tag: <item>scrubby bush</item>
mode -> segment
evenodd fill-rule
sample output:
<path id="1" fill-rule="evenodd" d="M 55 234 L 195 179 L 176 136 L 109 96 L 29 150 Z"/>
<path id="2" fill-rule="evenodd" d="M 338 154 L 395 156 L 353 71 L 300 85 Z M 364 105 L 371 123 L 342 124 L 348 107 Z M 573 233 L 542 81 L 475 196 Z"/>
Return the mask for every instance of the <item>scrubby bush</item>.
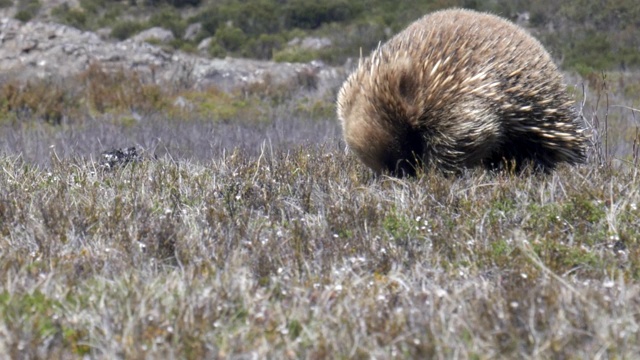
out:
<path id="1" fill-rule="evenodd" d="M 232 1 L 227 1 L 213 4 L 194 18 L 191 22 L 200 21 L 203 25 L 203 33 L 210 35 L 215 35 L 219 42 L 211 48 L 214 54 L 226 53 L 239 54 L 245 56 L 266 59 L 271 59 L 287 40 L 287 33 L 294 28 L 300 28 L 308 30 L 316 29 L 322 25 L 333 22 L 345 22 L 354 18 L 362 11 L 362 6 L 344 1 L 336 0 L 328 2 L 318 3 L 307 1 L 287 1 L 283 3 L 279 3 L 273 0 L 259 0 L 240 4 Z M 242 43 L 239 47 L 236 41 L 242 38 Z M 241 30 L 244 37 L 240 33 L 237 29 Z"/>
<path id="2" fill-rule="evenodd" d="M 220 46 L 226 50 L 231 52 L 239 50 L 247 40 L 247 37 L 243 31 L 239 28 L 232 26 L 225 26 L 217 29 L 215 36 L 215 40 Z"/>
<path id="3" fill-rule="evenodd" d="M 320 51 L 293 47 L 294 48 L 289 48 L 278 51 L 273 54 L 273 60 L 277 62 L 305 63 L 320 58 Z"/>
<path id="4" fill-rule="evenodd" d="M 177 38 L 181 38 L 183 35 L 187 25 L 185 21 L 181 17 L 180 13 L 170 8 L 165 8 L 158 12 L 153 14 L 148 21 L 147 27 L 161 27 L 172 31 L 173 35 Z"/>
<path id="5" fill-rule="evenodd" d="M 245 46 L 247 56 L 252 56 L 263 59 L 270 59 L 274 58 L 275 52 L 281 49 L 286 40 L 284 36 L 279 34 L 262 34 L 255 38 L 250 40 Z"/>
<path id="6" fill-rule="evenodd" d="M 81 29 L 86 29 L 87 25 L 87 21 L 88 17 L 86 12 L 82 9 L 70 7 L 67 3 L 58 6 L 53 9 L 51 15 L 55 18 L 60 22 L 64 24 L 69 25 Z"/>
<path id="7" fill-rule="evenodd" d="M 37 15 L 41 8 L 41 3 L 37 0 L 22 0 L 17 5 L 17 11 L 14 17 L 22 22 L 26 22 L 30 20 Z"/>
<path id="8" fill-rule="evenodd" d="M 145 25 L 139 22 L 130 20 L 127 20 L 116 23 L 111 30 L 111 36 L 119 40 L 124 40 L 130 37 L 140 31 L 145 29 Z"/>
<path id="9" fill-rule="evenodd" d="M 37 119 L 53 125 L 58 125 L 62 123 L 63 118 L 77 109 L 78 105 L 78 99 L 73 91 L 62 86 L 62 84 L 47 80 L 43 81 L 35 81 L 24 83 L 16 81 L 10 81 L 3 83 L 0 89 L 0 118 L 14 122 L 24 122 L 30 119 Z"/>
<path id="10" fill-rule="evenodd" d="M 201 4 L 203 0 L 144 0 L 144 4 L 150 6 L 156 6 L 164 4 L 168 4 L 175 7 L 179 8 L 189 6 L 197 6 Z"/>
<path id="11" fill-rule="evenodd" d="M 123 71 L 111 72 L 107 71 L 97 64 L 92 64 L 87 70 L 78 76 L 78 80 L 83 88 L 83 103 L 87 104 L 90 111 L 94 111 L 99 113 L 114 112 L 126 112 L 134 110 L 140 112 L 151 112 L 160 110 L 167 107 L 167 97 L 161 86 L 150 83 L 146 83 L 136 74 Z"/>
<path id="12" fill-rule="evenodd" d="M 284 9 L 285 21 L 285 26 L 289 28 L 315 29 L 326 23 L 348 21 L 356 17 L 363 11 L 364 7 L 360 2 L 341 0 L 333 0 L 320 2 L 304 0 L 294 0 L 288 2 Z"/>

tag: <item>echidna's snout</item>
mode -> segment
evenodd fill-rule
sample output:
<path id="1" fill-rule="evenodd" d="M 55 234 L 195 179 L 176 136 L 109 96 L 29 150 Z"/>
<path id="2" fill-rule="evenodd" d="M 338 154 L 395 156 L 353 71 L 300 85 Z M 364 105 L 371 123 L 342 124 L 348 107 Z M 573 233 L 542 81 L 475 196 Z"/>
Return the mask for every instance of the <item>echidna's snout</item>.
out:
<path id="1" fill-rule="evenodd" d="M 403 135 L 398 137 L 397 142 L 397 149 L 391 153 L 393 156 L 388 157 L 385 163 L 385 170 L 390 174 L 397 177 L 415 176 L 417 171 L 424 166 L 424 162 L 428 159 L 424 159 L 425 153 L 424 149 L 425 143 L 423 136 L 418 131 L 406 131 Z"/>

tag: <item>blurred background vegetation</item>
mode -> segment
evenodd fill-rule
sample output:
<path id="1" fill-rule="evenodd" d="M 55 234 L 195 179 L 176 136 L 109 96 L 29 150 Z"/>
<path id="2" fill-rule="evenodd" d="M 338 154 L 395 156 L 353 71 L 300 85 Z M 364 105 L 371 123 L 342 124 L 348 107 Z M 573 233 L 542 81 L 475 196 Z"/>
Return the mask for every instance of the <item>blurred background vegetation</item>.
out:
<path id="1" fill-rule="evenodd" d="M 545 44 L 562 68 L 575 71 L 584 76 L 609 70 L 626 70 L 640 68 L 640 3 L 636 0 L 574 0 L 568 1 L 546 0 L 529 1 L 525 0 L 367 0 L 363 1 L 327 0 L 320 2 L 312 0 L 79 0 L 76 7 L 71 2 L 49 8 L 48 14 L 55 20 L 84 30 L 109 29 L 111 38 L 125 39 L 145 29 L 158 26 L 171 30 L 176 38 L 167 45 L 172 48 L 190 52 L 195 51 L 204 39 L 209 39 L 205 50 L 213 57 L 233 56 L 296 62 L 304 62 L 317 59 L 333 65 L 342 65 L 347 59 L 359 56 L 361 48 L 364 54 L 425 13 L 447 7 L 461 7 L 492 12 L 517 22 L 528 29 Z M 18 13 L 14 16 L 24 21 L 33 18 L 47 2 L 37 0 L 0 0 L 0 8 L 16 4 Z M 296 46 L 305 38 L 323 39 L 328 46 Z M 193 24 L 199 24 L 189 34 L 185 31 Z"/>

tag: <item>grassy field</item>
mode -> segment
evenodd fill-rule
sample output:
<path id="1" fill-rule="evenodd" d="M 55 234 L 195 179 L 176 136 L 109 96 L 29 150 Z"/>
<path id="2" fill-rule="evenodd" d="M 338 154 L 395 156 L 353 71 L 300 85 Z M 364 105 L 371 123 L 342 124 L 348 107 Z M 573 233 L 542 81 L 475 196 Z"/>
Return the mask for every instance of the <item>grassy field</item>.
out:
<path id="1" fill-rule="evenodd" d="M 493 173 L 476 170 L 452 178 L 428 171 L 408 180 L 374 176 L 344 149 L 329 97 L 321 99 L 299 96 L 286 100 L 244 98 L 222 114 L 207 112 L 186 120 L 169 106 L 134 114 L 110 105 L 104 112 L 78 105 L 73 112 L 58 116 L 62 124 L 50 125 L 46 113 L 27 107 L 4 107 L 0 147 L 0 358 L 277 358 L 632 358 L 640 352 L 640 196 L 634 103 L 625 100 L 613 77 L 584 91 L 574 88 L 595 143 L 587 165 L 560 168 L 550 175 Z M 143 148 L 148 160 L 107 171 L 99 166 L 100 151 L 133 145 Z M 220 109 L 227 99 L 214 92 L 199 104 L 191 95 L 197 109 Z"/>

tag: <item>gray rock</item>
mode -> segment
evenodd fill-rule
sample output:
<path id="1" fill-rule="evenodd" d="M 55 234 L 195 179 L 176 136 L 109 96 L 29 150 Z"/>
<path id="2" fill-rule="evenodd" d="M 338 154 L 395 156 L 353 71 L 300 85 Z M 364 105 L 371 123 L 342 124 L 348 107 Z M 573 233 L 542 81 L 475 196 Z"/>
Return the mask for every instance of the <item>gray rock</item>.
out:
<path id="1" fill-rule="evenodd" d="M 205 54 L 207 53 L 212 41 L 213 41 L 213 37 L 208 37 L 199 42 L 197 49 L 200 53 Z"/>
<path id="2" fill-rule="evenodd" d="M 131 38 L 133 41 L 140 42 L 145 42 L 150 40 L 154 40 L 158 41 L 162 43 L 167 43 L 175 38 L 171 31 L 160 27 L 155 27 L 142 31 Z"/>
<path id="3" fill-rule="evenodd" d="M 183 37 L 186 40 L 191 41 L 195 39 L 198 35 L 200 32 L 202 28 L 202 24 L 198 22 L 190 25 L 186 28 L 185 33 Z"/>
<path id="4" fill-rule="evenodd" d="M 303 38 L 301 45 L 302 48 L 307 49 L 314 50 L 318 50 L 332 46 L 332 41 L 328 38 L 324 37 L 318 38 L 312 37 L 308 37 L 304 39 Z"/>
<path id="5" fill-rule="evenodd" d="M 108 27 L 104 27 L 96 30 L 96 34 L 103 40 L 105 40 L 110 39 L 112 31 L 112 29 Z"/>
<path id="6" fill-rule="evenodd" d="M 303 49 L 312 50 L 318 50 L 332 46 L 332 42 L 329 38 L 323 37 L 307 37 L 303 39 L 297 37 L 289 41 L 287 45 L 291 47 L 299 47 Z"/>

